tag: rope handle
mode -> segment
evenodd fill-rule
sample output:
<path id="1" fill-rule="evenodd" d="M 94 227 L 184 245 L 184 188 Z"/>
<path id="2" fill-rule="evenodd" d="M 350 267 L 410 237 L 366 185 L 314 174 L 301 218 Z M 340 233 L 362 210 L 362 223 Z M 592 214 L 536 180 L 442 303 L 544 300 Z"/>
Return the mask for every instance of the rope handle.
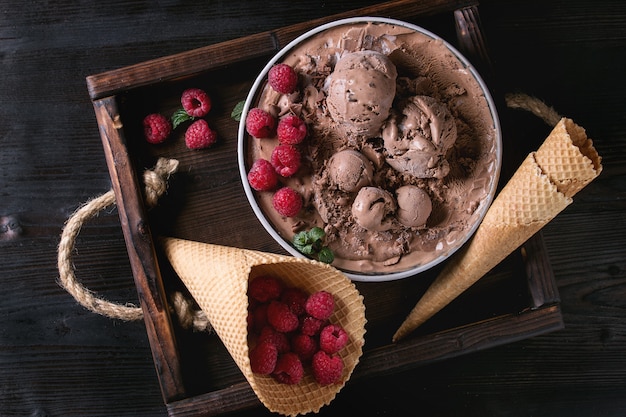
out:
<path id="1" fill-rule="evenodd" d="M 549 106 L 542 101 L 534 97 L 521 93 L 510 93 L 505 95 L 505 104 L 510 108 L 526 110 L 543 120 L 548 126 L 552 127 L 556 126 L 562 117 L 555 109 Z"/>
<path id="2" fill-rule="evenodd" d="M 141 308 L 130 303 L 122 305 L 100 298 L 97 294 L 83 286 L 76 278 L 72 258 L 76 241 L 82 227 L 87 221 L 97 216 L 99 212 L 115 204 L 116 200 L 113 189 L 89 201 L 80 207 L 70 216 L 63 229 L 58 249 L 58 259 L 59 285 L 72 295 L 79 304 L 91 311 L 106 317 L 128 321 L 142 320 L 143 312 Z M 167 180 L 178 169 L 179 161 L 172 159 L 160 158 L 153 169 L 144 171 L 144 176 L 146 203 L 149 208 L 156 206 L 158 200 L 167 190 Z M 205 314 L 190 300 L 180 292 L 174 292 L 170 297 L 170 304 L 182 327 L 187 329 L 192 328 L 198 331 L 209 331 L 211 327 Z"/>

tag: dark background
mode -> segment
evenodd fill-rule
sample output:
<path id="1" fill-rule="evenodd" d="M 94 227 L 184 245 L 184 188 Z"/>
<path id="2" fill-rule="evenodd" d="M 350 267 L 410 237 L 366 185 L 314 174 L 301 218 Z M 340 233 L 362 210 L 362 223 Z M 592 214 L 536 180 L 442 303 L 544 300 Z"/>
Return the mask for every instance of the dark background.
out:
<path id="1" fill-rule="evenodd" d="M 56 252 L 63 223 L 81 203 L 110 189 L 111 184 L 85 80 L 86 76 L 218 42 L 367 5 L 373 1 L 273 1 L 121 1 L 102 2 L 80 1 L 21 2 L 4 0 L 0 6 L 0 180 L 0 416 L 166 416 L 143 322 L 120 322 L 88 312 L 57 285 Z M 359 383 L 348 384 L 324 414 L 406 415 L 454 416 L 626 416 L 626 158 L 625 74 L 626 70 L 626 2 L 581 0 L 503 1 L 482 1 L 479 9 L 497 76 L 496 93 L 522 92 L 534 95 L 586 128 L 603 159 L 604 171 L 598 179 L 576 196 L 575 202 L 544 229 L 544 237 L 560 293 L 565 329 L 552 333 Z M 81 282 L 112 300 L 136 302 L 137 298 L 116 209 L 110 209 L 85 226 L 77 243 L 76 266 Z M 520 132 L 544 132 L 544 128 L 535 118 L 515 113 Z"/>

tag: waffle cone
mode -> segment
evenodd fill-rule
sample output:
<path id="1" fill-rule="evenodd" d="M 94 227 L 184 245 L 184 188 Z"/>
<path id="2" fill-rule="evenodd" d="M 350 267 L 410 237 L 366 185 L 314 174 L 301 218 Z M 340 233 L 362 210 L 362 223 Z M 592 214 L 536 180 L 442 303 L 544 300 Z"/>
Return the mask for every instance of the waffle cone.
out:
<path id="1" fill-rule="evenodd" d="M 259 399 L 270 411 L 291 416 L 319 411 L 322 406 L 329 404 L 349 379 L 362 354 L 366 321 L 363 299 L 352 282 L 343 274 L 331 266 L 311 260 L 171 238 L 165 238 L 162 243 L 164 250 L 173 268 L 207 316 L 212 326 Z M 323 290 L 333 293 L 337 305 L 330 321 L 342 326 L 349 335 L 348 345 L 340 352 L 345 364 L 343 377 L 337 384 L 320 386 L 307 371 L 299 385 L 289 385 L 278 383 L 272 377 L 252 373 L 250 368 L 247 325 L 248 305 L 247 289 L 249 280 L 264 274 L 271 274 L 281 279 L 287 285 L 300 288 L 310 293 Z"/>
<path id="2" fill-rule="evenodd" d="M 587 137 L 584 128 L 575 124 L 571 119 L 563 118 L 555 127 L 549 136 L 536 152 L 537 163 L 555 185 L 559 191 L 568 197 L 572 197 L 598 176 L 602 169 L 600 157 L 594 147 L 592 140 Z"/>
<path id="3" fill-rule="evenodd" d="M 425 293 L 393 336 L 394 343 L 404 337 L 446 306 L 536 233 L 572 202 L 572 196 L 594 179 L 602 170 L 599 157 L 585 131 L 568 119 L 561 119 L 538 150 L 528 155 L 491 205 L 475 234 L 465 247 L 461 249 L 445 267 Z"/>

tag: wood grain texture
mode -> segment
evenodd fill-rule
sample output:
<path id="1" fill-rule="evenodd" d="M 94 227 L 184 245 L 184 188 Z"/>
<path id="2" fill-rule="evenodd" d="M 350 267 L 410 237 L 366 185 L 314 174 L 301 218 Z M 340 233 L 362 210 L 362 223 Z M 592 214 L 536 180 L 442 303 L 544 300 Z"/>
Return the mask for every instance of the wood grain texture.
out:
<path id="1" fill-rule="evenodd" d="M 422 1 L 402 0 L 353 9 L 346 12 L 341 12 L 272 30 L 234 39 L 215 45 L 211 45 L 156 59 L 100 74 L 90 75 L 87 79 L 88 89 L 92 100 L 120 93 L 127 89 L 152 84 L 156 78 L 164 81 L 193 76 L 206 70 L 235 64 L 256 57 L 264 57 L 276 53 L 299 35 L 315 27 L 334 20 L 356 16 L 392 16 L 398 18 L 402 16 L 427 16 L 446 11 L 450 11 L 477 3 L 473 1 L 455 0 L 451 1 L 435 0 Z"/>
<path id="2" fill-rule="evenodd" d="M 324 2 L 211 2 L 206 8 L 187 1 L 80 3 L 66 1 L 30 4 L 5 0 L 0 28 L 0 66 L 4 80 L 0 87 L 0 217 L 17 227 L 0 227 L 3 295 L 0 308 L 0 416 L 167 416 L 144 324 L 118 322 L 87 312 L 57 285 L 56 248 L 64 221 L 80 203 L 112 187 L 86 83 L 87 76 L 200 47 L 372 4 L 366 1 Z M 431 416 L 622 416 L 626 414 L 626 272 L 626 166 L 626 122 L 623 109 L 626 35 L 626 4 L 612 1 L 552 0 L 536 3 L 516 0 L 484 1 L 478 7 L 500 90 L 533 93 L 587 129 L 603 158 L 604 170 L 600 177 L 575 197 L 575 202 L 544 229 L 543 236 L 557 282 L 565 328 L 559 331 L 375 378 L 349 384 L 321 415 L 405 415 L 409 408 Z M 139 303 L 116 208 L 85 225 L 78 242 L 75 259 L 78 278 L 110 300 Z M 501 114 L 516 129 L 505 132 L 516 152 L 533 149 L 548 129 L 532 117 L 516 110 Z M 228 185 L 212 178 L 215 189 L 234 199 Z M 237 415 L 266 415 L 253 409 Z M 219 370 L 229 368 L 221 363 L 210 363 Z M 191 341 L 202 342 L 204 338 L 194 334 Z"/>

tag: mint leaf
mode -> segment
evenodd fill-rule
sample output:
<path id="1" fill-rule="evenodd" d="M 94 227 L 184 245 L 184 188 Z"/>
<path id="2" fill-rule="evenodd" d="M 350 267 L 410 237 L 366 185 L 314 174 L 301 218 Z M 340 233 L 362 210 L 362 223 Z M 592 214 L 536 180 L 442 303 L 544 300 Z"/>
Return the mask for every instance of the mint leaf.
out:
<path id="1" fill-rule="evenodd" d="M 301 247 L 300 252 L 304 254 L 304 255 L 311 256 L 315 255 L 315 251 L 312 245 L 310 244 Z"/>
<path id="2" fill-rule="evenodd" d="M 232 118 L 236 121 L 240 121 L 245 103 L 245 101 L 239 101 L 235 106 L 231 113 L 231 118 Z"/>
<path id="3" fill-rule="evenodd" d="M 295 234 L 293 240 L 293 244 L 298 251 L 307 256 L 316 257 L 319 261 L 330 264 L 334 259 L 334 253 L 327 247 L 322 245 L 325 235 L 325 233 L 323 229 L 319 227 L 314 227 L 308 231 L 302 231 Z"/>
<path id="4" fill-rule="evenodd" d="M 312 242 L 322 241 L 325 236 L 325 233 L 323 229 L 319 227 L 313 227 L 309 232 L 309 240 Z"/>
<path id="5" fill-rule="evenodd" d="M 173 113 L 171 117 L 172 125 L 173 129 L 176 129 L 178 126 L 186 121 L 191 120 L 194 118 L 188 114 L 183 108 L 180 108 Z"/>
<path id="6" fill-rule="evenodd" d="M 333 262 L 334 260 L 334 255 L 332 251 L 327 247 L 324 247 L 320 249 L 318 256 L 318 260 L 321 262 L 329 264 Z"/>
<path id="7" fill-rule="evenodd" d="M 293 239 L 294 246 L 300 251 L 302 252 L 302 248 L 307 245 L 308 238 L 307 233 L 306 231 L 303 231 L 296 234 Z"/>

